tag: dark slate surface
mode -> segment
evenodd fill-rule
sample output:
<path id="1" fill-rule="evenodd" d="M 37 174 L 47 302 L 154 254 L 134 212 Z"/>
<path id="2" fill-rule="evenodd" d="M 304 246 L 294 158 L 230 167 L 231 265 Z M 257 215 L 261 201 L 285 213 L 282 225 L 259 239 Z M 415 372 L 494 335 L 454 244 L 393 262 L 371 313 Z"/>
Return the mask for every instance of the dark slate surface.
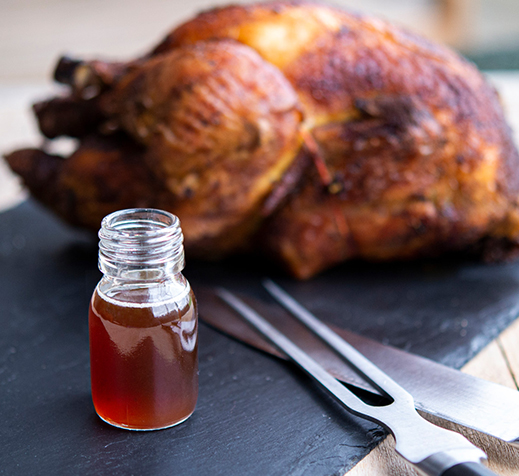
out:
<path id="1" fill-rule="evenodd" d="M 194 415 L 184 425 L 158 432 L 134 433 L 109 427 L 96 416 L 90 399 L 87 314 L 88 301 L 99 276 L 96 265 L 97 242 L 65 227 L 31 201 L 0 215 L 0 268 L 1 272 L 0 357 L 0 474 L 16 475 L 37 474 L 134 474 L 239 475 L 248 474 L 329 476 L 346 472 L 385 436 L 379 427 L 348 415 L 290 365 L 253 350 L 202 325 L 200 332 L 200 398 Z M 519 286 L 519 265 L 491 266 L 437 263 L 386 266 L 348 264 L 306 283 L 298 283 L 271 273 L 299 299 L 324 318 L 357 331 L 459 368 L 516 317 Z M 258 280 L 267 270 L 244 258 L 222 264 L 188 263 L 187 275 L 194 287 L 201 284 L 226 284 L 237 290 L 259 293 Z"/>

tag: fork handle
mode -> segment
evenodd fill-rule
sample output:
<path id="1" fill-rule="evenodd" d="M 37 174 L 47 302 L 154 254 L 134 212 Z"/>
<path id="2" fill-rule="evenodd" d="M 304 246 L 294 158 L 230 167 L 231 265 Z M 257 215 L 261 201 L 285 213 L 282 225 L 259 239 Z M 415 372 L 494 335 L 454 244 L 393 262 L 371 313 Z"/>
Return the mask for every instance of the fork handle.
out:
<path id="1" fill-rule="evenodd" d="M 470 462 L 466 462 L 454 466 L 448 469 L 440 475 L 443 476 L 496 476 L 496 474 L 483 465 L 478 463 Z"/>

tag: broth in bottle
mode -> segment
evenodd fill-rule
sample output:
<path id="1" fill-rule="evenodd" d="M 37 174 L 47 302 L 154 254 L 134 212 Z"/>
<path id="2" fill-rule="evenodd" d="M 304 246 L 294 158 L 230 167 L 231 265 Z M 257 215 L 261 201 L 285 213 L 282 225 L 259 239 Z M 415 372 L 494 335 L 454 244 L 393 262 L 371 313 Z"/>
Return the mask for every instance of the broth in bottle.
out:
<path id="1" fill-rule="evenodd" d="M 181 273 L 184 263 L 182 239 L 178 218 L 166 212 L 147 209 L 122 210 L 105 217 L 99 234 L 100 238 L 99 266 L 104 275 L 93 294 L 89 314 L 92 396 L 96 411 L 103 420 L 117 427 L 136 430 L 149 430 L 165 428 L 181 423 L 193 413 L 198 395 L 198 332 L 196 301 L 189 284 Z"/>

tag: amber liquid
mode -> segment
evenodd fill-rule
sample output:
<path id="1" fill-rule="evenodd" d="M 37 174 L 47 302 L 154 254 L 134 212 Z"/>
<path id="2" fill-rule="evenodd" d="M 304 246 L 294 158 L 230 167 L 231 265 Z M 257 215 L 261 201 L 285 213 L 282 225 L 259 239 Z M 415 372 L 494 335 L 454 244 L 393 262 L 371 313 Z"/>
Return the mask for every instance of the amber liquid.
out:
<path id="1" fill-rule="evenodd" d="M 101 295 L 96 289 L 91 301 L 89 316 L 92 397 L 96 411 L 103 420 L 115 426 L 138 430 L 158 429 L 173 426 L 187 419 L 194 412 L 198 391 L 198 349 L 196 307 L 192 294 L 188 295 L 181 306 L 175 301 L 152 304 L 127 303 L 128 297 L 123 295 L 107 297 Z"/>

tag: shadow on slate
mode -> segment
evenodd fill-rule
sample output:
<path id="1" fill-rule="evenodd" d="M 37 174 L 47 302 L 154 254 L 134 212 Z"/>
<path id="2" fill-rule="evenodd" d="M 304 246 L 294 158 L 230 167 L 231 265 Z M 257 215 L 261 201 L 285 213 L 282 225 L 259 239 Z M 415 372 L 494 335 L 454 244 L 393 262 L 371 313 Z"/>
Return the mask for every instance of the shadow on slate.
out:
<path id="1" fill-rule="evenodd" d="M 90 296 L 100 276 L 97 267 L 97 241 L 89 236 L 65 227 L 31 200 L 0 215 L 1 322 L 0 345 L 0 474 L 16 475 L 57 473 L 61 474 L 240 475 L 244 474 L 338 476 L 352 467 L 386 436 L 378 426 L 350 416 L 293 366 L 243 345 L 202 324 L 200 328 L 200 396 L 195 413 L 184 425 L 157 432 L 130 432 L 109 427 L 95 415 L 90 396 L 87 312 Z M 518 313 L 519 265 L 490 266 L 441 262 L 391 265 L 347 264 L 305 283 L 295 282 L 277 272 L 269 274 L 316 314 L 336 324 L 459 368 L 509 324 Z M 241 292 L 260 295 L 259 279 L 268 271 L 263 263 L 241 258 L 220 264 L 188 263 L 186 274 L 195 289 L 199 285 L 224 285 Z"/>

